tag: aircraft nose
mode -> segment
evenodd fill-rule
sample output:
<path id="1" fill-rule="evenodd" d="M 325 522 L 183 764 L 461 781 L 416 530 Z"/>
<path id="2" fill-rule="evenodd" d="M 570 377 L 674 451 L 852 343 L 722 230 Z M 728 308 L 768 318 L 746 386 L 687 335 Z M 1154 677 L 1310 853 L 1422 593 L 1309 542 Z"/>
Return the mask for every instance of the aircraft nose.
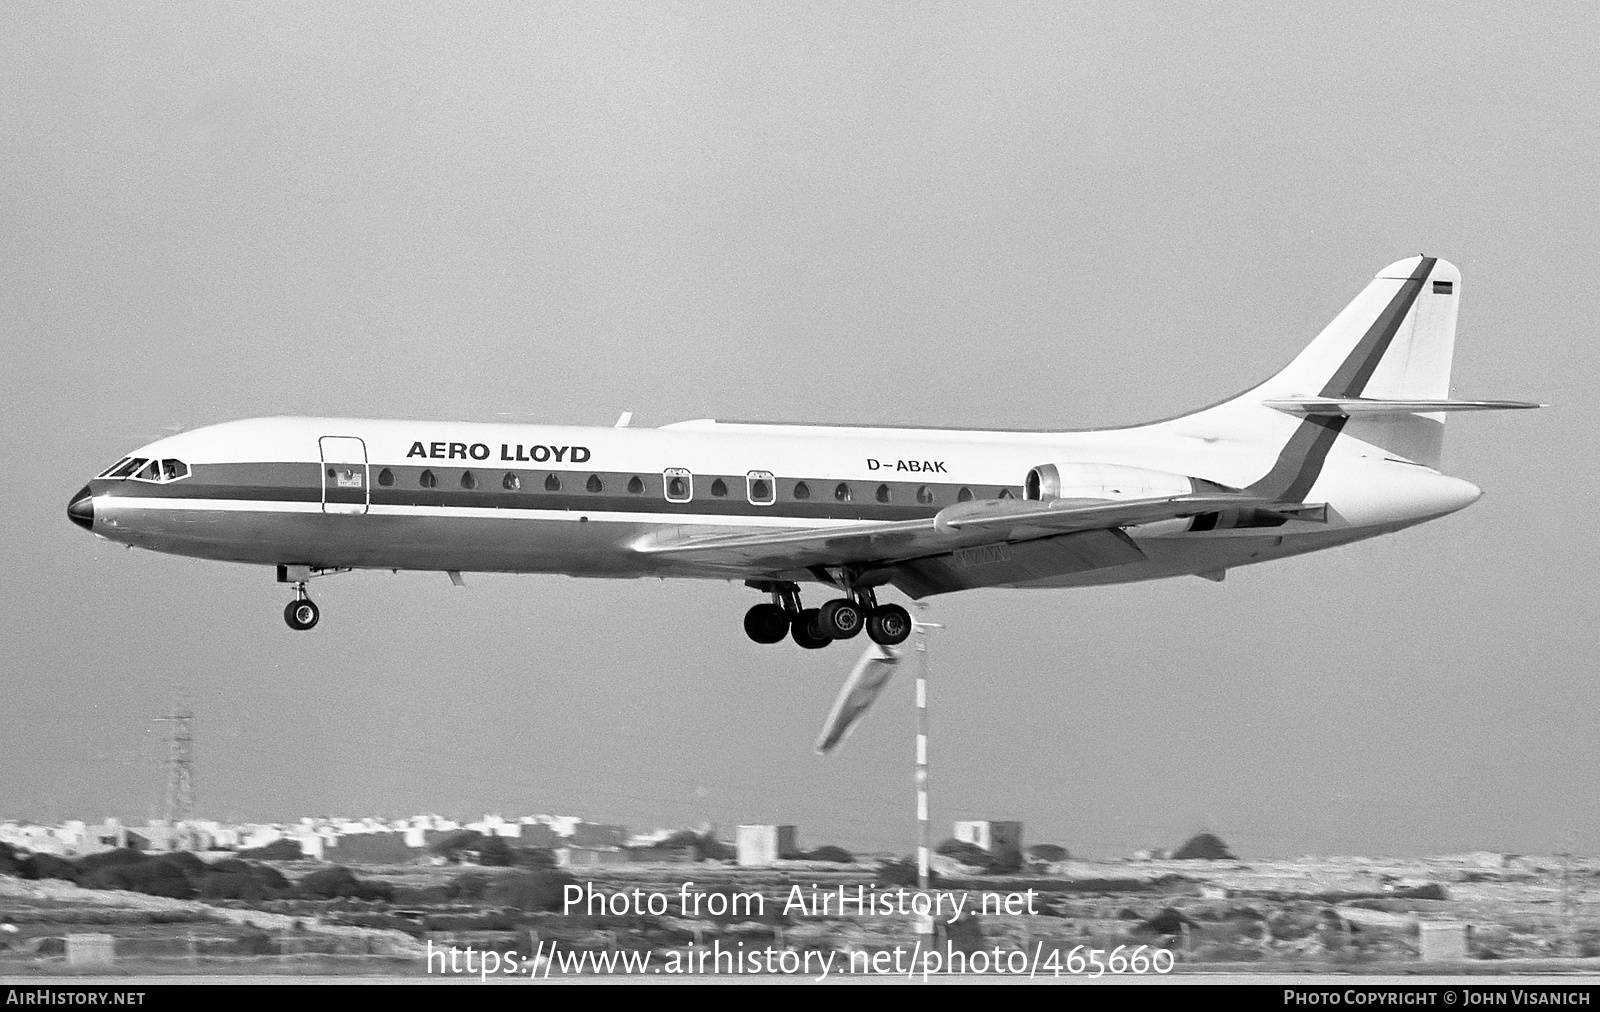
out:
<path id="1" fill-rule="evenodd" d="M 87 530 L 92 530 L 94 518 L 93 496 L 89 485 L 86 484 L 69 502 L 67 509 L 68 516 L 71 521 Z"/>

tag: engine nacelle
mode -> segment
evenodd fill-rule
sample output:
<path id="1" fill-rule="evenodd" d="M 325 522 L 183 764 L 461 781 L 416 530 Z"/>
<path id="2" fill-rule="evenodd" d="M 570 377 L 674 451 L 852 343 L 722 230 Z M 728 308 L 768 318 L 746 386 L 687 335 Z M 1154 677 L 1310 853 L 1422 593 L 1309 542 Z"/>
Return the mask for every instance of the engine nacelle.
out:
<path id="1" fill-rule="evenodd" d="M 1211 482 L 1173 473 L 1115 464 L 1072 462 L 1037 465 L 1028 471 L 1024 484 L 1024 500 L 1077 499 L 1111 500 L 1173 497 L 1208 491 L 1221 491 L 1223 487 Z"/>

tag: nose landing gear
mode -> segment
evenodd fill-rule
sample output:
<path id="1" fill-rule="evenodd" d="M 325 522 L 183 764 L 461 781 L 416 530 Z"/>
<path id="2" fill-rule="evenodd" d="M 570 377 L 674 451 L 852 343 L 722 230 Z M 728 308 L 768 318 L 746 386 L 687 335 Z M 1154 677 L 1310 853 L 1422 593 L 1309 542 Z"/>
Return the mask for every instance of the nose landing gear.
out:
<path id="1" fill-rule="evenodd" d="M 286 624 L 295 631 L 305 631 L 314 627 L 320 619 L 320 609 L 309 597 L 306 590 L 307 581 L 313 577 L 332 575 L 350 571 L 350 567 L 322 567 L 305 565 L 281 564 L 277 566 L 277 582 L 293 584 L 295 597 L 285 608 L 283 613 Z"/>
<path id="2" fill-rule="evenodd" d="M 296 583 L 296 598 L 284 608 L 284 618 L 290 628 L 297 631 L 305 631 L 315 627 L 320 617 L 320 611 L 317 605 L 307 597 L 304 583 Z"/>

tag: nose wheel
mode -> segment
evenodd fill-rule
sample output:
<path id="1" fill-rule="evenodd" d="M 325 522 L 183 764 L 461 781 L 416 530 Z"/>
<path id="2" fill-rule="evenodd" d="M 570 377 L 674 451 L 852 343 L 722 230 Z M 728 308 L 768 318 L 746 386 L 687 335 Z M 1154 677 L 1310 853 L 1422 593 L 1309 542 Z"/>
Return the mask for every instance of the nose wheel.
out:
<path id="1" fill-rule="evenodd" d="M 285 621 L 289 628 L 298 631 L 305 631 L 315 627 L 320 617 L 320 611 L 317 605 L 307 597 L 304 584 L 298 584 L 296 588 L 296 598 L 285 607 L 284 614 Z"/>

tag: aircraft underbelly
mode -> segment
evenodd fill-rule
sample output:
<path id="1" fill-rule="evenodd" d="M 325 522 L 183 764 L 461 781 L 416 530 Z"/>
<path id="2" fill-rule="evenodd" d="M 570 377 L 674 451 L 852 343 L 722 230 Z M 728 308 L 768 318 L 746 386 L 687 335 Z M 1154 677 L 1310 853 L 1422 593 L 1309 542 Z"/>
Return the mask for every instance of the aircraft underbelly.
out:
<path id="1" fill-rule="evenodd" d="M 139 515 L 116 518 L 120 523 L 100 531 L 109 538 L 152 550 L 216 560 L 267 565 L 286 563 L 328 567 L 484 572 L 566 573 L 575 575 L 624 577 L 654 575 L 655 570 L 620 544 L 650 525 L 535 518 L 480 518 L 377 515 L 345 516 L 303 512 L 192 511 L 139 511 Z"/>
<path id="2" fill-rule="evenodd" d="M 233 510 L 136 510 L 111 508 L 95 531 L 115 541 L 156 551 L 246 564 L 477 572 L 544 573 L 623 578 L 651 577 L 737 579 L 767 575 L 730 565 L 652 557 L 633 551 L 628 544 L 660 527 L 648 522 L 538 517 L 515 518 L 369 514 L 352 516 L 305 512 Z M 1370 528 L 1282 536 L 1253 535 L 1135 538 L 1127 543 L 1138 547 L 1122 554 L 1088 536 L 1112 537 L 1109 531 L 1074 535 L 1073 551 L 1029 552 L 1027 542 L 996 553 L 970 552 L 961 561 L 969 576 L 956 585 L 908 589 L 915 597 L 973 586 L 1048 588 L 1130 582 L 1231 568 L 1329 547 L 1374 535 Z M 1021 554 L 1029 554 L 1028 565 L 1016 567 Z M 1051 561 L 1061 561 L 1061 571 L 1051 571 Z M 995 565 L 992 578 L 982 570 Z"/>

